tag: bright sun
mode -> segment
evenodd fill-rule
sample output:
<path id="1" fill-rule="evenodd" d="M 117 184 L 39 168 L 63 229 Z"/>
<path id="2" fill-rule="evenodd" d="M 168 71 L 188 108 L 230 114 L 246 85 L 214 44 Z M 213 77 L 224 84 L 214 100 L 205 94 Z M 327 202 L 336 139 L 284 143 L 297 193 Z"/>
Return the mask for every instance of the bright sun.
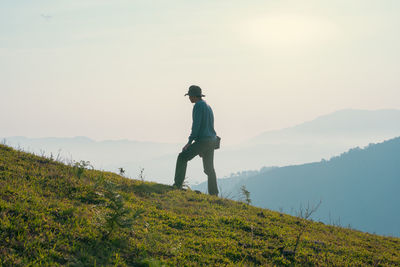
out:
<path id="1" fill-rule="evenodd" d="M 243 35 L 246 41 L 254 44 L 275 46 L 276 45 L 280 46 L 305 45 L 324 42 L 334 38 L 336 32 L 334 24 L 322 18 L 309 17 L 292 15 L 281 15 L 279 16 L 266 16 L 249 20 L 242 24 L 241 29 Z"/>

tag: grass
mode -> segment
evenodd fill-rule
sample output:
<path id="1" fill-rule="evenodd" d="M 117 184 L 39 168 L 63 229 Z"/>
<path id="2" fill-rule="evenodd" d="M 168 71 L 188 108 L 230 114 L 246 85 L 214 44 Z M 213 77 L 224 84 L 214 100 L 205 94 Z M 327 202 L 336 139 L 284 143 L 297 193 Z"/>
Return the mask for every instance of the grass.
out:
<path id="1" fill-rule="evenodd" d="M 202 266 L 258 266 L 263 265 L 316 266 L 395 266 L 400 264 L 400 239 L 375 235 L 310 221 L 299 242 L 296 255 L 285 255 L 284 250 L 293 250 L 300 230 L 304 224 L 303 219 L 255 207 L 239 202 L 202 194 L 189 190 L 176 190 L 169 186 L 125 178 L 113 173 L 88 169 L 84 166 L 66 165 L 51 159 L 15 150 L 0 144 L 0 266 Z M 120 216 L 116 221 L 130 220 L 128 225 L 110 229 L 109 217 Z M 113 200 L 123 212 L 119 213 L 113 210 Z M 113 185 L 111 190 L 107 184 Z"/>

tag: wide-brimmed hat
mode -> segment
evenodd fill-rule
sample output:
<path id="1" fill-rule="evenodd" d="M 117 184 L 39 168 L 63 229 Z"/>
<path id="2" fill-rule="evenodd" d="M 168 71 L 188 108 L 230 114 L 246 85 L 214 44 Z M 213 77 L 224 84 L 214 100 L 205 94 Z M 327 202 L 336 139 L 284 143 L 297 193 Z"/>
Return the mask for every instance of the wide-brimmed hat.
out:
<path id="1" fill-rule="evenodd" d="M 188 93 L 185 94 L 186 97 L 186 95 L 200 97 L 204 97 L 206 96 L 202 94 L 202 90 L 199 86 L 193 85 L 192 84 L 189 88 Z"/>

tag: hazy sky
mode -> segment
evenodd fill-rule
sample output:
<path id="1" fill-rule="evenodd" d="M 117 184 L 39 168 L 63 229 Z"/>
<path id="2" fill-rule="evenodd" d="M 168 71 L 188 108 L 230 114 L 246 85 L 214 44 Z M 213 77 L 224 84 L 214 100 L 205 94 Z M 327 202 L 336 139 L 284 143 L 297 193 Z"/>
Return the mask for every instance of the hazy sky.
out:
<path id="1" fill-rule="evenodd" d="M 0 136 L 22 135 L 31 137 L 84 135 L 96 139 L 126 139 L 168 142 L 185 142 L 190 130 L 192 104 L 183 96 L 190 84 L 197 84 L 203 88 L 207 101 L 214 109 L 217 133 L 228 143 L 238 143 L 263 131 L 290 126 L 344 108 L 378 109 L 383 108 L 400 108 L 400 1 L 378 0 L 253 1 L 193 0 L 174 1 L 88 0 L 71 1 L 63 0 L 0 0 Z"/>

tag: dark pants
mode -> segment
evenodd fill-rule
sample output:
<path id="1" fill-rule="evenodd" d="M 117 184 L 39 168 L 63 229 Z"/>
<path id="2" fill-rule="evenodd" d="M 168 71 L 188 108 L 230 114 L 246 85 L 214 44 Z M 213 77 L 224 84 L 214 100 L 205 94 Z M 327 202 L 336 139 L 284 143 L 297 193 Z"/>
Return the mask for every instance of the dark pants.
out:
<path id="1" fill-rule="evenodd" d="M 192 144 L 185 150 L 181 152 L 178 156 L 176 165 L 175 176 L 175 181 L 174 185 L 181 188 L 184 181 L 187 167 L 187 162 L 194 158 L 195 156 L 199 155 L 202 157 L 204 170 L 208 177 L 208 190 L 209 194 L 214 195 L 218 195 L 218 191 L 216 178 L 216 174 L 214 168 L 214 162 L 213 164 L 214 155 L 215 139 L 211 140 L 203 140 L 197 141 Z"/>

